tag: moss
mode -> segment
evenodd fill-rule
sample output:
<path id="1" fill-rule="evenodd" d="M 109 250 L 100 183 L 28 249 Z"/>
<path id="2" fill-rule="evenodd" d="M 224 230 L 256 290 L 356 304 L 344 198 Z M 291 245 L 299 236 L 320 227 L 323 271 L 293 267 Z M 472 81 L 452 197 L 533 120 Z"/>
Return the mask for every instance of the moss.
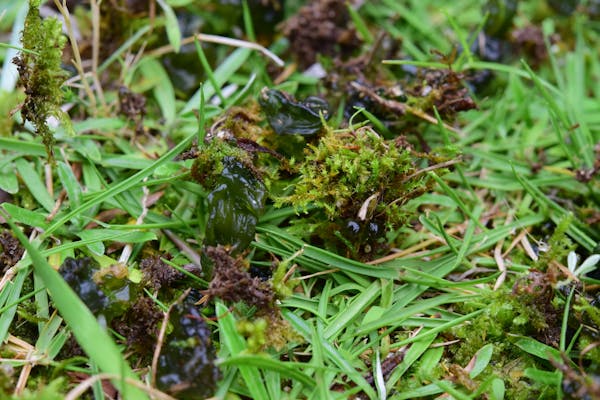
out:
<path id="1" fill-rule="evenodd" d="M 266 343 L 266 338 L 265 334 L 267 329 L 267 320 L 264 318 L 257 318 L 252 320 L 254 321 L 244 320 L 238 321 L 236 327 L 239 333 L 246 338 L 248 351 L 252 353 L 257 353 L 262 350 Z"/>
<path id="2" fill-rule="evenodd" d="M 566 233 L 573 220 L 573 214 L 567 214 L 560 220 L 548 241 L 548 246 L 549 250 L 545 253 L 541 253 L 540 257 L 535 266 L 536 269 L 545 270 L 550 262 L 554 260 L 562 260 L 566 259 L 569 252 L 575 249 L 575 246 L 571 240 L 567 237 Z"/>
<path id="3" fill-rule="evenodd" d="M 407 201 L 427 191 L 431 184 L 429 177 L 422 175 L 412 176 L 417 171 L 414 154 L 390 141 L 386 141 L 371 129 L 367 128 L 353 132 L 337 133 L 329 132 L 315 145 L 308 145 L 306 159 L 298 168 L 300 179 L 296 184 L 293 195 L 278 198 L 277 205 L 290 204 L 299 209 L 305 209 L 310 205 L 314 205 L 324 210 L 329 219 L 342 218 L 355 218 L 368 199 L 367 217 L 382 215 L 387 224 L 396 225 L 403 223 L 407 218 L 407 213 L 401 208 Z"/>
<path id="4" fill-rule="evenodd" d="M 34 125 L 37 134 L 41 136 L 50 160 L 53 160 L 53 151 L 54 137 L 47 123 L 47 119 L 52 116 L 66 121 L 66 116 L 60 109 L 63 97 L 61 86 L 66 77 L 66 73 L 61 68 L 62 51 L 67 40 L 62 34 L 62 27 L 60 22 L 55 18 L 42 19 L 39 14 L 40 0 L 30 0 L 28 13 L 26 17 L 22 37 L 22 43 L 24 50 L 13 61 L 17 66 L 19 73 L 19 84 L 23 86 L 25 90 L 26 98 L 22 106 L 21 111 L 24 119 L 29 121 Z"/>
<path id="5" fill-rule="evenodd" d="M 456 347 L 449 348 L 453 353 L 450 358 L 452 362 L 462 366 L 467 365 L 476 352 L 486 344 L 491 343 L 495 346 L 491 363 L 492 368 L 477 379 L 483 381 L 491 374 L 501 377 L 505 381 L 507 388 L 507 393 L 511 391 L 513 397 L 509 396 L 506 398 L 528 398 L 518 396 L 526 387 L 528 393 L 532 393 L 531 383 L 524 378 L 524 369 L 537 366 L 538 361 L 511 344 L 507 339 L 507 334 L 522 335 L 528 336 L 537 334 L 539 329 L 546 325 L 544 315 L 521 296 L 508 291 L 497 291 L 484 294 L 481 299 L 487 303 L 485 311 L 469 323 L 456 327 L 452 331 L 456 338 L 462 339 Z M 464 312 L 470 312 L 481 308 L 481 304 L 464 304 L 462 307 Z"/>
<path id="6" fill-rule="evenodd" d="M 207 189 L 212 190 L 216 185 L 217 179 L 221 176 L 224 167 L 223 160 L 228 157 L 237 159 L 246 166 L 251 167 L 252 163 L 250 155 L 245 151 L 231 145 L 225 141 L 216 138 L 198 149 L 198 154 L 191 169 L 191 173 L 194 180 L 201 184 Z"/>
<path id="7" fill-rule="evenodd" d="M 271 283 L 276 296 L 281 299 L 284 299 L 292 295 L 294 287 L 300 282 L 298 280 L 288 279 L 286 277 L 290 268 L 290 264 L 297 255 L 292 255 L 290 258 L 283 260 L 277 264 L 271 280 Z"/>

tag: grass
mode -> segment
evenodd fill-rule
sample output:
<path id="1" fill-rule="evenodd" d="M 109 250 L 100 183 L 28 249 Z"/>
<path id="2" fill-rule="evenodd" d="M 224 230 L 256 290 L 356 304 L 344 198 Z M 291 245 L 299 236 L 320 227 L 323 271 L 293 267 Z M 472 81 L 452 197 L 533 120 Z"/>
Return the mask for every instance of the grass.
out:
<path id="1" fill-rule="evenodd" d="M 600 372 L 598 292 L 600 276 L 592 265 L 599 250 L 600 180 L 600 102 L 597 16 L 585 12 L 587 1 L 571 16 L 560 15 L 539 2 L 521 2 L 511 29 L 538 26 L 548 58 L 538 60 L 528 51 L 506 55 L 501 62 L 484 61 L 471 45 L 489 17 L 480 4 L 460 0 L 442 8 L 434 1 L 400 2 L 381 0 L 350 9 L 347 23 L 363 41 L 352 53 L 375 59 L 371 84 L 386 90 L 400 82 L 409 96 L 405 115 L 388 116 L 371 104 L 360 104 L 345 115 L 352 94 L 343 79 L 352 80 L 326 55 L 319 58 L 329 77 L 338 79 L 341 90 L 306 74 L 294 62 L 293 43 L 278 33 L 266 33 L 252 2 L 208 12 L 185 1 L 159 1 L 155 19 L 142 12 L 113 43 L 102 41 L 110 32 L 99 22 L 108 11 L 99 4 L 99 16 L 84 8 L 61 11 L 84 30 L 74 50 L 75 73 L 63 85 L 63 102 L 71 120 L 52 124 L 55 162 L 48 161 L 45 147 L 31 125 L 10 109 L 0 116 L 8 132 L 0 138 L 1 230 L 17 240 L 25 254 L 11 261 L 11 245 L 0 241 L 0 316 L 1 398 L 103 398 L 112 385 L 125 398 L 204 398 L 204 394 L 180 394 L 172 387 L 157 389 L 157 363 L 178 325 L 161 321 L 191 288 L 202 316 L 221 379 L 178 376 L 187 385 L 214 386 L 215 398 L 292 399 L 331 399 L 364 398 L 544 399 L 597 398 Z M 267 272 L 266 286 L 274 298 L 268 311 L 250 301 L 231 301 L 231 293 L 211 293 L 220 263 L 211 274 L 205 235 L 212 189 L 208 180 L 195 180 L 194 159 L 216 149 L 203 140 L 220 133 L 237 135 L 256 146 L 249 157 L 262 176 L 269 195 L 248 250 L 229 252 L 245 270 Z M 381 222 L 369 203 L 387 188 L 352 194 L 331 222 L 319 205 L 279 204 L 298 184 L 298 165 L 311 159 L 303 147 L 328 135 L 356 136 L 364 133 L 391 140 L 403 135 L 415 150 L 413 164 L 402 185 L 421 178 L 422 194 L 397 200 L 399 223 Z M 68 257 L 91 257 L 104 270 L 124 264 L 134 297 L 152 300 L 159 316 L 145 332 L 153 344 L 142 349 L 131 344 L 131 328 L 150 316 L 129 311 L 117 316 L 95 315 L 57 271 Z M 327 126 L 316 138 L 275 136 L 256 103 L 264 86 L 281 88 L 300 99 L 317 94 L 335 104 Z M 411 66 L 439 74 L 447 86 L 456 72 L 463 77 L 492 71 L 494 78 L 484 88 L 467 91 L 478 107 L 464 112 L 443 112 L 444 102 L 432 109 L 419 94 L 424 76 L 411 76 Z M 19 42 L 0 44 L 3 62 L 0 101 L 21 102 L 25 94 L 9 76 L 17 74 L 10 59 Z M 197 67 L 194 86 L 185 93 L 166 59 L 179 51 L 192 56 Z M 120 113 L 119 85 L 145 96 L 145 111 L 137 111 L 143 130 L 137 132 L 135 119 Z M 179 280 L 152 288 L 144 266 L 154 257 L 181 274 Z M 0 17 L 0 31 L 7 33 L 23 25 L 25 15 L 19 2 L 12 2 Z M 350 236 L 343 225 L 348 221 L 380 223 L 381 236 Z M 205 20 L 201 36 L 191 38 L 176 19 L 184 14 Z M 384 31 L 388 41 L 401 40 L 401 51 L 382 56 L 372 50 Z M 320 171 L 335 171 L 335 162 L 351 163 L 352 148 L 341 148 Z M 223 32 L 219 18 L 229 15 L 236 27 Z M 258 147 L 284 153 L 285 163 L 277 160 Z M 289 4 L 282 11 L 290 18 L 299 8 Z M 370 164 L 371 177 L 377 177 L 378 164 Z M 197 155 L 180 157 L 193 147 Z M 452 57 L 452 49 L 467 49 Z"/>

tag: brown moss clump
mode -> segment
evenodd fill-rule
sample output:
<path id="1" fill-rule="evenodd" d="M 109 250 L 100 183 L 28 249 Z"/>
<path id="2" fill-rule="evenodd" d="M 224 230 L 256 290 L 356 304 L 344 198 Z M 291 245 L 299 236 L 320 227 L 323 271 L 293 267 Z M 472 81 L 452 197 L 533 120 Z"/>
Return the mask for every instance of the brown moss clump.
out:
<path id="1" fill-rule="evenodd" d="M 356 33 L 355 29 L 348 27 L 351 21 L 347 6 L 347 2 L 343 0 L 317 0 L 301 8 L 297 14 L 285 22 L 283 26 L 283 32 L 290 42 L 291 51 L 295 54 L 299 64 L 303 67 L 308 67 L 316 61 L 318 55 L 347 57 L 360 46 L 361 42 Z"/>
<path id="2" fill-rule="evenodd" d="M 158 330 L 158 326 L 164 315 L 156 305 L 153 300 L 147 297 L 143 297 L 136 301 L 124 316 L 117 321 L 113 322 L 113 326 L 115 330 L 126 338 L 127 345 L 134 348 L 141 356 L 151 356 L 153 352 Z"/>
<path id="3" fill-rule="evenodd" d="M 549 276 L 552 272 L 544 273 L 534 270 L 530 270 L 528 276 L 517 281 L 514 286 L 512 292 L 518 302 L 523 306 L 530 311 L 529 325 L 535 329 L 534 335 L 537 339 L 550 346 L 558 347 L 561 332 L 560 332 L 562 312 L 553 303 L 555 292 L 552 282 L 556 281 L 555 277 Z"/>
<path id="4" fill-rule="evenodd" d="M 167 264 L 163 262 L 159 256 L 153 256 L 142 259 L 140 263 L 140 268 L 144 274 L 143 283 L 151 286 L 154 290 L 158 290 L 164 287 L 169 287 L 176 281 L 182 278 L 183 274 Z"/>
<path id="5" fill-rule="evenodd" d="M 449 69 L 429 69 L 421 72 L 422 79 L 415 85 L 406 89 L 409 94 L 409 104 L 414 105 L 419 109 L 425 112 L 432 113 L 434 108 L 446 119 L 451 119 L 459 112 L 467 111 L 478 108 L 463 82 L 465 78 L 463 74 L 457 73 Z M 450 56 L 450 60 L 445 61 L 450 63 L 454 57 Z"/>
<path id="6" fill-rule="evenodd" d="M 24 248 L 20 244 L 18 240 L 14 237 L 7 231 L 3 231 L 0 235 L 0 271 L 5 272 L 9 268 L 15 265 L 21 258 L 24 252 Z"/>
<path id="7" fill-rule="evenodd" d="M 258 278 L 250 275 L 241 259 L 234 259 L 222 246 L 216 247 L 206 247 L 206 255 L 214 262 L 214 276 L 208 288 L 201 293 L 211 298 L 217 297 L 224 301 L 234 303 L 241 301 L 251 306 L 255 306 L 259 309 L 273 308 L 274 294 L 268 283 L 262 281 Z"/>

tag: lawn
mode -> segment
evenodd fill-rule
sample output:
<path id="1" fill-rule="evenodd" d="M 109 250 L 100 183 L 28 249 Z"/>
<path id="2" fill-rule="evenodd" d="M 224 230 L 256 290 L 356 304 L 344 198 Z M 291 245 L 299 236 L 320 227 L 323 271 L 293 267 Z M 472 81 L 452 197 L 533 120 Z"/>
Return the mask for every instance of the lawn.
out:
<path id="1" fill-rule="evenodd" d="M 27 1 L 4 0 L 0 6 L 0 265 L 0 399 L 492 399 L 600 399 L 600 4 L 597 0 L 417 1 L 150 0 Z"/>

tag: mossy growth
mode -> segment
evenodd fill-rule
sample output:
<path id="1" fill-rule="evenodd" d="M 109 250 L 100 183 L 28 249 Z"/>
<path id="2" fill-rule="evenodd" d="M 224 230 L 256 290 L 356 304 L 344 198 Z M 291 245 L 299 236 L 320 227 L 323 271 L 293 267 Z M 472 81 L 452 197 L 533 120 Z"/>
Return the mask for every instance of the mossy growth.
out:
<path id="1" fill-rule="evenodd" d="M 497 376 L 505 381 L 507 393 L 507 398 L 524 399 L 530 398 L 523 395 L 523 390 L 527 390 L 528 394 L 539 393 L 543 388 L 534 381 L 528 381 L 523 372 L 528 368 L 546 369 L 547 365 L 525 353 L 507 339 L 507 334 L 518 336 L 547 336 L 549 318 L 544 313 L 544 307 L 539 308 L 534 305 L 535 299 L 521 290 L 515 292 L 507 290 L 500 290 L 483 294 L 481 298 L 486 304 L 485 311 L 470 322 L 453 328 L 452 332 L 456 338 L 461 340 L 457 346 L 449 349 L 452 353 L 450 358 L 452 362 L 465 367 L 480 348 L 489 343 L 495 345 L 490 366 L 477 380 L 482 383 L 491 376 Z M 460 306 L 460 312 L 471 312 L 482 307 L 482 303 L 474 304 L 465 303 Z"/>
<path id="2" fill-rule="evenodd" d="M 575 246 L 566 234 L 567 231 L 573 221 L 573 214 L 567 214 L 560 220 L 548 241 L 548 251 L 541 254 L 535 266 L 536 269 L 545 270 L 551 261 L 556 260 L 562 260 L 566 259 L 569 252 L 575 249 Z"/>
<path id="3" fill-rule="evenodd" d="M 382 219 L 389 226 L 397 226 L 405 222 L 409 214 L 402 207 L 410 200 L 428 191 L 433 183 L 427 175 L 417 173 L 417 158 L 413 152 L 392 141 L 386 141 L 370 127 L 365 127 L 352 132 L 348 131 L 343 133 L 327 132 L 316 145 L 308 145 L 305 160 L 298 167 L 300 178 L 295 185 L 295 190 L 293 194 L 276 199 L 276 205 L 290 204 L 299 209 L 305 209 L 310 205 L 323 209 L 330 220 L 341 218 Z"/>
<path id="4" fill-rule="evenodd" d="M 197 156 L 192 166 L 191 171 L 192 178 L 207 189 L 212 190 L 216 185 L 217 180 L 222 174 L 224 167 L 223 161 L 227 158 L 232 158 L 237 160 L 253 171 L 253 166 L 252 159 L 249 153 L 237 147 L 231 145 L 226 141 L 215 138 L 199 148 Z"/>
<path id="5" fill-rule="evenodd" d="M 244 320 L 237 321 L 236 327 L 237 331 L 246 338 L 246 342 L 248 347 L 248 351 L 252 353 L 259 353 L 266 343 L 266 338 L 265 333 L 267 329 L 267 319 L 258 317 L 252 320 L 254 321 Z"/>
<path id="6" fill-rule="evenodd" d="M 65 121 L 66 117 L 60 108 L 63 97 L 61 86 L 66 77 L 65 71 L 61 69 L 61 58 L 66 39 L 62 34 L 62 27 L 60 22 L 55 18 L 42 19 L 39 14 L 40 0 L 29 0 L 29 11 L 26 17 L 22 34 L 23 51 L 12 61 L 17 65 L 19 74 L 19 84 L 24 87 L 26 97 L 21 108 L 23 118 L 29 121 L 34 125 L 37 134 L 41 136 L 50 160 L 53 160 L 53 151 L 54 137 L 47 123 L 47 119 L 52 116 L 56 117 Z"/>

